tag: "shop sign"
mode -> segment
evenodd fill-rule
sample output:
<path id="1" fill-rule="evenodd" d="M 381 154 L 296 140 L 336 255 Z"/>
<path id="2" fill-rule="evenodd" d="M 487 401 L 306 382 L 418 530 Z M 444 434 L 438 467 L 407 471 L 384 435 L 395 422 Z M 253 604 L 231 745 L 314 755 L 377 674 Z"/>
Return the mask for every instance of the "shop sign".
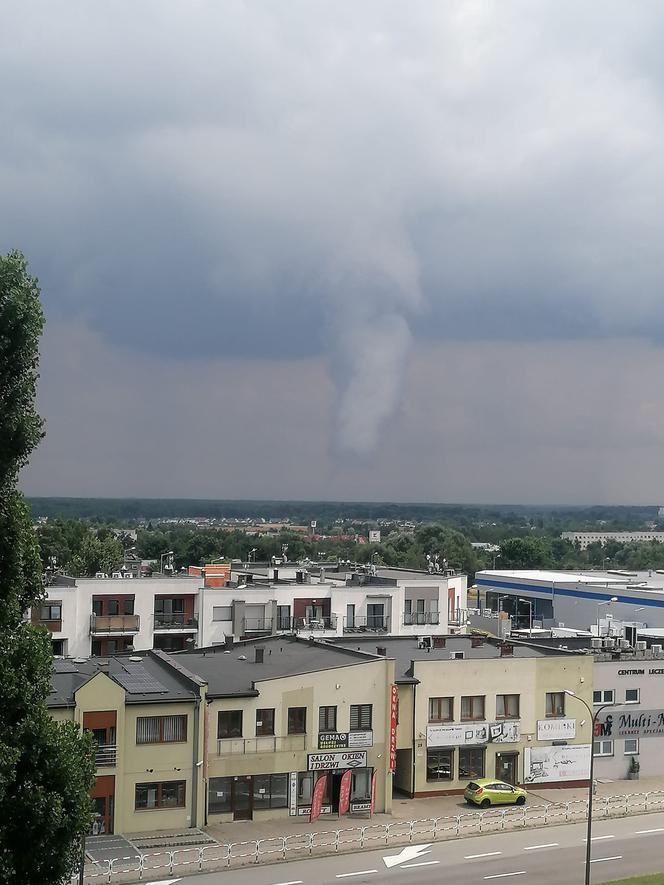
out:
<path id="1" fill-rule="evenodd" d="M 302 806 L 298 808 L 298 816 L 306 816 L 311 814 L 311 806 Z M 321 815 L 332 814 L 332 805 L 322 805 L 320 812 Z"/>
<path id="2" fill-rule="evenodd" d="M 576 738 L 576 719 L 546 719 L 537 721 L 537 740 L 563 740 Z"/>
<path id="3" fill-rule="evenodd" d="M 585 780 L 589 779 L 591 745 L 565 745 L 563 746 L 528 747 L 524 748 L 524 783 L 544 783 L 564 781 Z"/>
<path id="4" fill-rule="evenodd" d="M 318 736 L 318 748 L 322 750 L 368 747 L 373 747 L 373 731 L 355 731 L 350 733 L 330 732 L 321 732 Z"/>
<path id="5" fill-rule="evenodd" d="M 358 768 L 367 766 L 367 751 L 348 751 L 344 752 L 328 752 L 308 754 L 308 770 L 312 771 L 321 770 L 344 770 L 350 768 Z"/>
<path id="6" fill-rule="evenodd" d="M 297 816 L 297 800 L 298 778 L 298 771 L 290 772 L 289 781 L 289 816 Z"/>
<path id="7" fill-rule="evenodd" d="M 494 723 L 477 723 L 442 725 L 428 725 L 427 730 L 427 746 L 431 748 L 442 747 L 486 744 L 490 742 L 501 743 L 518 743 L 520 739 L 520 721 L 506 721 Z"/>
<path id="8" fill-rule="evenodd" d="M 664 710 L 651 710 L 647 711 L 635 711 L 602 713 L 595 725 L 595 738 L 646 737 L 659 737 L 664 736 Z"/>
<path id="9" fill-rule="evenodd" d="M 390 741 L 390 753 L 389 762 L 390 771 L 396 771 L 397 749 L 397 731 L 398 709 L 398 687 L 394 683 L 391 687 L 390 716 L 390 733 L 389 737 Z"/>
<path id="10" fill-rule="evenodd" d="M 350 806 L 351 813 L 370 812 L 372 807 L 371 802 L 353 802 Z"/>
<path id="11" fill-rule="evenodd" d="M 641 676 L 646 675 L 664 676 L 664 668 L 657 668 L 649 667 L 648 669 L 644 668 L 620 669 L 616 672 L 618 676 Z"/>

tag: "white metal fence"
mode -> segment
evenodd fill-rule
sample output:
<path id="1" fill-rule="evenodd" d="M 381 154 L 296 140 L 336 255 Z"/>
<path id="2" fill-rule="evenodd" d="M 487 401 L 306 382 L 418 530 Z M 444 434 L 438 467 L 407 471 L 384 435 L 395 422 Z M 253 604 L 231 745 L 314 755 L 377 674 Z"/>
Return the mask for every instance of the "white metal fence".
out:
<path id="1" fill-rule="evenodd" d="M 197 847 L 176 848 L 86 864 L 84 873 L 86 882 L 98 885 L 105 883 L 130 883 L 162 878 L 166 874 L 185 875 L 189 872 L 224 870 L 264 862 L 268 863 L 341 853 L 360 849 L 403 845 L 415 841 L 429 842 L 528 827 L 538 827 L 582 820 L 587 816 L 587 800 L 577 799 L 564 802 L 465 812 L 457 815 L 377 824 L 369 823 L 338 829 L 295 834 L 249 841 L 222 843 Z M 593 819 L 606 818 L 664 810 L 664 790 L 593 798 Z"/>

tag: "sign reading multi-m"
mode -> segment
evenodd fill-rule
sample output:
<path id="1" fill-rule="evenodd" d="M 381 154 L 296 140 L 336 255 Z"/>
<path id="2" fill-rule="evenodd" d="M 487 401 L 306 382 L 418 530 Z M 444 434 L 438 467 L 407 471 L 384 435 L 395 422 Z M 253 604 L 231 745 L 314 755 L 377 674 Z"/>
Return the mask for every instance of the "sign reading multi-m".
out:
<path id="1" fill-rule="evenodd" d="M 641 737 L 659 737 L 664 735 L 664 710 L 652 710 L 650 711 L 633 711 L 609 713 L 600 717 L 595 726 L 595 737 L 602 738 Z"/>
<path id="2" fill-rule="evenodd" d="M 348 751 L 346 752 L 316 753 L 308 755 L 308 771 L 323 770 L 344 770 L 350 768 L 358 768 L 367 766 L 367 751 Z"/>
<path id="3" fill-rule="evenodd" d="M 346 733 L 336 732 L 321 732 L 318 736 L 318 748 L 322 750 L 367 747 L 373 747 L 373 731 L 355 731 Z"/>

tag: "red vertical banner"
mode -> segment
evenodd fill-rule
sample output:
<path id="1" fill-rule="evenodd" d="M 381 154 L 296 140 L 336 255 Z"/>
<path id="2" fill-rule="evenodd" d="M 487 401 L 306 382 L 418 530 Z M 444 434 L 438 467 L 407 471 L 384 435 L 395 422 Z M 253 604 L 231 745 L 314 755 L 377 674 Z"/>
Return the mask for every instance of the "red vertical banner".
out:
<path id="1" fill-rule="evenodd" d="M 320 816 L 322 805 L 327 783 L 327 775 L 322 775 L 317 780 L 314 787 L 312 798 L 312 802 L 310 816 L 310 822 L 315 821 Z"/>
<path id="2" fill-rule="evenodd" d="M 347 813 L 350 806 L 350 798 L 352 782 L 352 770 L 350 769 L 345 771 L 341 779 L 339 799 L 339 806 L 338 811 L 339 817 Z"/>
<path id="3" fill-rule="evenodd" d="M 395 771 L 396 767 L 397 751 L 397 733 L 398 711 L 398 690 L 397 686 L 393 684 L 391 688 L 390 717 L 389 751 L 390 771 Z"/>
<path id="4" fill-rule="evenodd" d="M 375 812 L 376 794 L 376 788 L 377 772 L 375 768 L 372 776 L 371 791 L 371 802 L 370 813 L 372 816 Z"/>

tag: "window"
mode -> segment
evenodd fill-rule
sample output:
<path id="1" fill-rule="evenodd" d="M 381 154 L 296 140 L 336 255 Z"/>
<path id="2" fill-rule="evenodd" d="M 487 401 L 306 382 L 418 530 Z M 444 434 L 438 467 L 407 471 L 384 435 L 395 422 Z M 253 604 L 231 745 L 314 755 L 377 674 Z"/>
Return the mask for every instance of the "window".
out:
<path id="1" fill-rule="evenodd" d="M 40 621 L 57 621 L 61 620 L 61 603 L 53 603 L 40 606 Z"/>
<path id="2" fill-rule="evenodd" d="M 454 699 L 451 697 L 435 697 L 429 699 L 429 722 L 448 722 L 453 721 L 453 713 Z"/>
<path id="3" fill-rule="evenodd" d="M 363 731 L 372 729 L 372 704 L 360 704 L 358 705 L 351 705 L 350 710 L 350 731 Z"/>
<path id="4" fill-rule="evenodd" d="M 412 600 L 408 599 L 407 598 L 404 602 L 404 614 L 409 615 L 413 614 L 412 613 Z"/>
<path id="5" fill-rule="evenodd" d="M 346 624 L 347 628 L 351 629 L 355 629 L 355 604 L 347 604 L 346 619 Z"/>
<path id="6" fill-rule="evenodd" d="M 285 774 L 261 775 L 253 775 L 253 806 L 254 810 L 260 809 L 279 808 L 284 808 L 288 807 L 289 775 Z"/>
<path id="7" fill-rule="evenodd" d="M 128 615 L 134 615 L 134 598 L 127 598 L 123 600 L 123 614 Z"/>
<path id="8" fill-rule="evenodd" d="M 613 744 L 613 740 L 599 740 L 593 742 L 593 756 L 614 756 Z"/>
<path id="9" fill-rule="evenodd" d="M 564 692 L 548 692 L 546 695 L 546 709 L 545 713 L 546 717 L 563 717 L 565 714 L 565 696 Z"/>
<path id="10" fill-rule="evenodd" d="M 454 751 L 451 749 L 437 750 L 427 750 L 427 781 L 453 780 L 453 755 Z"/>
<path id="11" fill-rule="evenodd" d="M 291 616 L 290 612 L 291 610 L 289 605 L 279 605 L 277 608 L 277 630 L 290 630 L 291 626 Z"/>
<path id="12" fill-rule="evenodd" d="M 484 777 L 485 771 L 485 750 L 473 748 L 459 748 L 459 779 L 474 779 L 480 777 Z"/>
<path id="13" fill-rule="evenodd" d="M 312 801 L 314 772 L 300 772 L 298 775 L 298 793 L 297 798 L 299 806 L 305 806 L 310 805 Z"/>
<path id="14" fill-rule="evenodd" d="M 256 712 L 256 736 L 269 736 L 274 735 L 274 723 L 275 711 L 273 707 L 269 709 L 258 709 Z"/>
<path id="15" fill-rule="evenodd" d="M 371 772 L 369 768 L 357 769 L 353 770 L 351 786 L 351 800 L 356 801 L 370 801 L 371 795 Z"/>
<path id="16" fill-rule="evenodd" d="M 170 716 L 138 717 L 136 723 L 136 744 L 183 742 L 187 740 L 187 715 L 172 715 Z"/>
<path id="17" fill-rule="evenodd" d="M 463 696 L 461 699 L 461 721 L 478 720 L 484 720 L 485 716 L 485 696 Z"/>
<path id="18" fill-rule="evenodd" d="M 639 738 L 626 738 L 624 742 L 624 755 L 639 755 Z"/>
<path id="19" fill-rule="evenodd" d="M 93 609 L 93 614 L 97 616 L 101 616 L 103 608 L 103 601 L 100 599 L 93 599 L 92 605 Z"/>
<path id="20" fill-rule="evenodd" d="M 209 782 L 208 799 L 208 809 L 211 814 L 227 812 L 231 812 L 231 800 L 232 778 L 228 777 L 219 777 L 217 778 L 210 778 Z"/>
<path id="21" fill-rule="evenodd" d="M 186 781 L 169 781 L 167 782 L 137 784 L 135 788 L 135 810 L 148 809 L 156 809 L 185 807 Z"/>
<path id="22" fill-rule="evenodd" d="M 114 599 L 109 599 L 107 602 L 107 612 L 108 616 L 117 616 L 119 613 L 119 601 Z"/>
<path id="23" fill-rule="evenodd" d="M 220 711 L 218 714 L 218 734 L 218 739 L 242 737 L 242 710 L 234 710 L 232 711 Z"/>
<path id="24" fill-rule="evenodd" d="M 232 621 L 232 606 L 213 606 L 213 621 Z"/>
<path id="25" fill-rule="evenodd" d="M 337 706 L 321 706 L 319 709 L 319 732 L 332 732 L 336 731 L 337 725 Z"/>
<path id="26" fill-rule="evenodd" d="M 598 690 L 593 692 L 593 705 L 604 704 L 614 704 L 614 690 L 612 689 L 610 690 Z"/>
<path id="27" fill-rule="evenodd" d="M 625 703 L 639 703 L 640 699 L 640 691 L 639 687 L 634 689 L 626 689 L 625 696 Z"/>
<path id="28" fill-rule="evenodd" d="M 507 695 L 496 695 L 496 719 L 515 719 L 519 718 L 520 696 L 516 694 L 511 694 Z"/>
<path id="29" fill-rule="evenodd" d="M 288 710 L 288 734 L 306 734 L 306 707 L 290 707 Z"/>

